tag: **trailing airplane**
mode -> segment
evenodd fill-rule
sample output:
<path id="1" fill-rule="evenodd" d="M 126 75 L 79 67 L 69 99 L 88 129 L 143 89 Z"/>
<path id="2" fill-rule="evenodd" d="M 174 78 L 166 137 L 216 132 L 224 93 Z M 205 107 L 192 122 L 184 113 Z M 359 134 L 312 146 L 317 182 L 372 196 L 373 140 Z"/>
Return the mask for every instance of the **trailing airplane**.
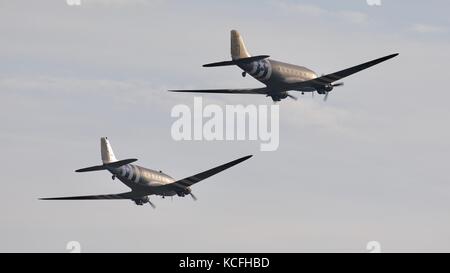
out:
<path id="1" fill-rule="evenodd" d="M 319 76 L 313 71 L 307 68 L 270 59 L 268 55 L 251 56 L 247 50 L 242 37 L 237 30 L 231 30 L 231 54 L 232 60 L 206 64 L 202 67 L 212 67 L 236 65 L 243 70 L 242 75 L 244 77 L 248 74 L 266 86 L 261 88 L 239 89 L 216 89 L 194 90 L 168 90 L 172 92 L 218 93 L 233 94 L 259 94 L 271 97 L 273 101 L 279 101 L 288 97 L 296 100 L 298 98 L 288 93 L 288 91 L 298 91 L 302 93 L 309 92 L 323 94 L 326 102 L 329 93 L 336 87 L 343 86 L 342 82 L 334 83 L 353 74 L 397 56 L 398 54 L 393 54 L 383 57 L 346 69 L 330 74 Z"/>
<path id="2" fill-rule="evenodd" d="M 193 194 L 190 187 L 199 182 L 211 176 L 223 171 L 252 157 L 252 155 L 246 156 L 189 177 L 180 180 L 176 180 L 170 176 L 161 171 L 157 171 L 130 164 L 138 160 L 136 159 L 131 159 L 117 160 L 113 152 L 111 145 L 106 137 L 101 137 L 101 157 L 104 164 L 76 170 L 76 172 L 86 172 L 104 170 L 108 170 L 112 175 L 112 179 L 118 179 L 132 190 L 130 192 L 115 194 L 79 196 L 44 198 L 40 198 L 40 200 L 99 200 L 122 199 L 128 199 L 134 201 L 137 205 L 150 204 L 154 209 L 155 207 L 149 198 L 150 195 L 171 196 L 177 195 L 181 197 L 189 195 L 195 200 L 198 200 Z"/>

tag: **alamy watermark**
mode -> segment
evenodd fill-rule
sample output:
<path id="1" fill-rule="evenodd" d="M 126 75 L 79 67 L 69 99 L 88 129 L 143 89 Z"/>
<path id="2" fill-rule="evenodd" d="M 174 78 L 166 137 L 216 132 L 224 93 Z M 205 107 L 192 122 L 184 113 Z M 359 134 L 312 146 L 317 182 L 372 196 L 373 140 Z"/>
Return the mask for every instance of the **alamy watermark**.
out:
<path id="1" fill-rule="evenodd" d="M 179 141 L 183 140 L 230 141 L 243 140 L 260 141 L 260 151 L 274 151 L 278 149 L 279 143 L 279 105 L 233 105 L 226 105 L 224 109 L 221 106 L 214 104 L 203 105 L 202 97 L 194 97 L 194 102 L 192 107 L 184 104 L 179 104 L 174 106 L 171 111 L 171 116 L 176 118 L 171 128 L 171 135 L 174 140 Z"/>
<path id="2" fill-rule="evenodd" d="M 66 0 L 66 4 L 70 6 L 81 6 L 82 3 L 81 0 Z"/>
<path id="3" fill-rule="evenodd" d="M 382 1 L 380 0 L 366 0 L 366 3 L 370 6 L 380 6 L 382 5 Z"/>
<path id="4" fill-rule="evenodd" d="M 370 253 L 382 253 L 381 246 L 380 242 L 376 241 L 369 241 L 366 246 L 366 250 Z"/>
<path id="5" fill-rule="evenodd" d="M 66 246 L 66 250 L 69 250 L 71 254 L 72 253 L 81 253 L 81 244 L 77 241 L 71 241 L 67 242 Z"/>

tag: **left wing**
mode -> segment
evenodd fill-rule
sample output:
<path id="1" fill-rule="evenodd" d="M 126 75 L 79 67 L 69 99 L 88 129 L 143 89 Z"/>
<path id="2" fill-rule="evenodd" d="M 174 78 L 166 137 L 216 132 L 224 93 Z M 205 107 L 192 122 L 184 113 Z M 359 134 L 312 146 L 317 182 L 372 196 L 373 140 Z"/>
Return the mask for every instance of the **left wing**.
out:
<path id="1" fill-rule="evenodd" d="M 43 198 L 39 198 L 39 200 L 98 200 L 119 199 L 132 199 L 139 198 L 144 196 L 144 194 L 142 194 L 134 192 L 128 192 L 124 193 L 115 194 L 97 195 L 80 196 L 62 197 Z"/>
<path id="2" fill-rule="evenodd" d="M 268 89 L 264 87 L 265 88 L 260 88 L 240 89 L 213 89 L 193 90 L 167 90 L 170 92 L 183 92 L 204 93 L 213 93 L 238 94 L 268 94 Z"/>
<path id="3" fill-rule="evenodd" d="M 166 188 L 168 189 L 166 190 L 172 190 L 177 191 L 186 189 L 186 188 L 195 184 L 209 177 L 225 170 L 246 160 L 252 157 L 252 155 L 249 155 L 238 159 L 219 166 L 192 176 L 182 179 L 166 185 L 161 186 L 159 187 Z"/>
<path id="4" fill-rule="evenodd" d="M 332 83 L 346 77 L 366 69 L 385 61 L 395 57 L 400 54 L 396 53 L 361 64 L 356 66 L 323 76 L 313 79 L 301 82 L 293 83 L 286 86 L 291 89 L 306 87 L 312 87 L 319 88 Z"/>

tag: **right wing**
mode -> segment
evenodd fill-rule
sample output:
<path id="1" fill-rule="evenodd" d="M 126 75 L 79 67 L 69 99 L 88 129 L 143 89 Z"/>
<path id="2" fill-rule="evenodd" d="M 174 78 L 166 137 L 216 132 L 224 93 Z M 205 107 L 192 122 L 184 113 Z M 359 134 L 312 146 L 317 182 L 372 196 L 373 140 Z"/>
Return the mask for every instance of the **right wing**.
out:
<path id="1" fill-rule="evenodd" d="M 268 89 L 264 87 L 265 88 L 261 88 L 241 89 L 218 89 L 188 90 L 167 90 L 170 92 L 184 92 L 203 93 L 214 93 L 218 94 L 222 93 L 227 94 L 260 94 L 267 95 L 268 93 Z"/>
<path id="2" fill-rule="evenodd" d="M 287 87 L 293 89 L 305 87 L 312 87 L 317 89 L 321 88 L 326 85 L 330 84 L 341 79 L 356 73 L 371 67 L 380 63 L 386 61 L 400 54 L 396 53 L 370 61 L 365 63 L 348 68 L 334 73 L 329 74 L 313 79 L 305 81 L 294 83 L 288 84 Z"/>
<path id="3" fill-rule="evenodd" d="M 119 199 L 134 199 L 139 198 L 144 196 L 144 195 L 134 192 L 128 192 L 124 193 L 115 194 L 97 195 L 78 196 L 64 197 L 59 197 L 43 198 L 39 198 L 39 200 L 98 200 Z"/>
<path id="4" fill-rule="evenodd" d="M 225 170 L 246 160 L 252 157 L 252 155 L 249 155 L 235 160 L 216 167 L 208 170 L 180 180 L 174 182 L 166 185 L 160 186 L 161 187 L 167 188 L 169 190 L 173 190 L 177 192 L 195 184 L 207 178 Z"/>

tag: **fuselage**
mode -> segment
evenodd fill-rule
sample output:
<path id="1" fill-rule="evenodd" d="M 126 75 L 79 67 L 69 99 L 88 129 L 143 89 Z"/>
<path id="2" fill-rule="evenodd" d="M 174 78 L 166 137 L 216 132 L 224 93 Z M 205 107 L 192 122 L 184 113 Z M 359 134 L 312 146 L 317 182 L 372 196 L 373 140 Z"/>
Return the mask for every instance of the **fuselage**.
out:
<path id="1" fill-rule="evenodd" d="M 265 59 L 256 61 L 246 64 L 239 65 L 240 68 L 257 80 L 264 84 L 269 88 L 270 88 L 274 95 L 284 93 L 289 90 L 285 89 L 286 84 L 287 84 L 310 80 L 318 77 L 316 73 L 308 68 L 291 64 L 269 59 Z M 301 90 L 306 92 L 310 91 L 314 91 L 314 89 L 307 89 Z"/>
<path id="2" fill-rule="evenodd" d="M 137 165 L 131 164 L 127 164 L 116 168 L 108 167 L 108 170 L 112 173 L 114 178 L 118 178 L 123 183 L 134 191 L 142 191 L 148 193 L 149 195 L 153 194 L 165 196 L 172 196 L 176 194 L 175 192 L 161 189 L 160 185 L 161 186 L 175 182 L 175 179 L 161 171 L 157 171 L 142 167 Z"/>

